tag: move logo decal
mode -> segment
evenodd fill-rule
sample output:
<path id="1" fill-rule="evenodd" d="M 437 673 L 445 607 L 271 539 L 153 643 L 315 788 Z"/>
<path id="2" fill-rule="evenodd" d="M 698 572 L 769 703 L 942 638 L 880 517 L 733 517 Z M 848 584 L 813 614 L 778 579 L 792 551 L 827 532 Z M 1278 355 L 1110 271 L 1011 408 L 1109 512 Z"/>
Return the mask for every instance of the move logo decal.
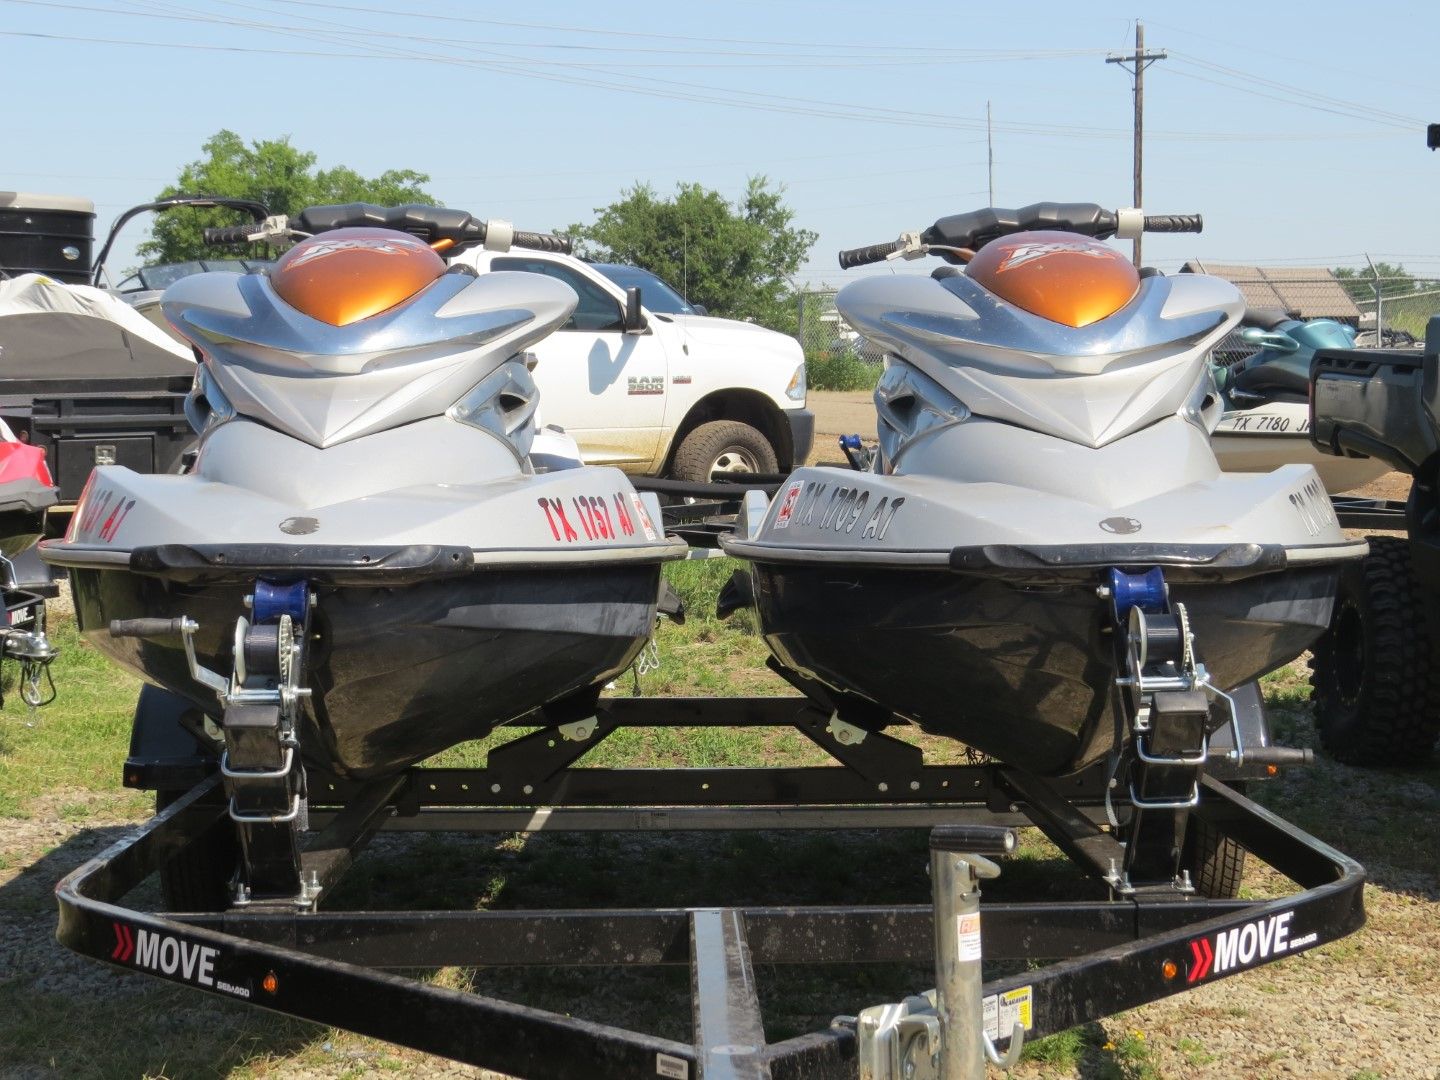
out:
<path id="1" fill-rule="evenodd" d="M 116 945 L 111 955 L 111 959 L 120 963 L 128 963 L 133 955 L 135 950 L 134 935 L 129 926 L 118 922 L 112 924 L 116 940 Z"/>
<path id="2" fill-rule="evenodd" d="M 216 962 L 221 954 L 218 948 L 199 944 L 174 935 L 157 933 L 146 929 L 135 929 L 123 922 L 112 922 L 115 944 L 110 957 L 112 961 L 248 1000 L 252 994 L 249 987 L 236 985 L 216 976 Z"/>
<path id="3" fill-rule="evenodd" d="M 1186 978 L 1191 984 L 1263 963 L 1271 959 L 1313 944 L 1319 939 L 1315 932 L 1300 938 L 1290 938 L 1290 924 L 1295 912 L 1286 911 L 1247 922 L 1237 927 L 1189 940 L 1190 955 Z"/>

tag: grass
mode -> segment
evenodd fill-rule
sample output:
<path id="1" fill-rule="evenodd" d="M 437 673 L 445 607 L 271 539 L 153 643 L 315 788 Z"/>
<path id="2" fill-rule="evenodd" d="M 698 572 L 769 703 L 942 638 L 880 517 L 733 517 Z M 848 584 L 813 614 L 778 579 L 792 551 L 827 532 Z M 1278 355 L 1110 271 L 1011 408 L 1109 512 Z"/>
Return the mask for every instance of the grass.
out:
<path id="1" fill-rule="evenodd" d="M 47 939 L 53 932 L 53 881 L 119 835 L 114 823 L 143 818 L 150 798 L 118 785 L 137 685 L 77 637 L 69 619 L 52 623 L 63 652 L 55 671 L 60 697 L 43 711 L 31 712 L 11 693 L 0 716 L 0 815 L 35 839 L 0 850 L 0 917 L 34 924 L 25 947 L 44 961 L 0 968 L 0 1062 L 26 1076 L 127 1077 L 231 1077 L 424 1075 L 441 1067 L 413 1051 L 109 971 L 69 956 Z M 842 832 L 620 833 L 378 837 L 332 899 L 336 909 L 447 907 L 504 910 L 553 907 L 826 903 L 914 903 L 928 896 L 926 839 L 922 830 L 849 830 Z M 1325 762 L 1256 789 L 1262 802 L 1343 850 L 1362 853 L 1379 885 L 1405 889 L 1416 879 L 1434 881 L 1440 854 L 1415 838 L 1432 835 L 1440 790 L 1440 769 L 1360 773 Z M 739 565 L 719 559 L 676 563 L 666 573 L 687 606 L 686 623 L 658 628 L 659 669 L 616 679 L 612 695 L 760 695 L 794 692 L 763 665 L 768 653 L 748 611 L 716 619 L 713 598 Z M 477 969 L 466 967 L 413 973 L 432 982 L 689 1041 L 688 974 L 683 968 Z M 1191 1033 L 1163 1045 L 1124 1017 L 1038 1039 L 1025 1049 L 1024 1075 L 1149 1080 L 1210 1068 L 1215 1056 Z M 826 1027 L 831 1017 L 933 985 L 929 969 L 894 964 L 756 971 L 771 1041 Z M 823 752 L 792 730 L 626 729 L 601 742 L 582 760 L 584 765 L 673 766 L 822 763 Z M 998 880 L 984 884 L 987 900 L 1084 897 L 1093 886 L 1031 829 Z M 1292 666 L 1266 678 L 1263 688 L 1280 741 L 1313 746 L 1304 672 Z M 1374 964 L 1380 946 L 1356 936 L 1311 954 L 1325 962 Z M 435 764 L 479 765 L 508 732 L 446 751 Z M 961 751 L 952 743 L 908 732 L 932 761 L 957 761 Z M 1296 991 L 1266 978 L 1282 966 L 1248 982 L 1280 999 Z M 1263 869 L 1246 881 L 1247 895 L 1266 895 L 1275 885 Z M 1226 1015 L 1243 1022 L 1252 1010 L 1236 1005 Z"/>

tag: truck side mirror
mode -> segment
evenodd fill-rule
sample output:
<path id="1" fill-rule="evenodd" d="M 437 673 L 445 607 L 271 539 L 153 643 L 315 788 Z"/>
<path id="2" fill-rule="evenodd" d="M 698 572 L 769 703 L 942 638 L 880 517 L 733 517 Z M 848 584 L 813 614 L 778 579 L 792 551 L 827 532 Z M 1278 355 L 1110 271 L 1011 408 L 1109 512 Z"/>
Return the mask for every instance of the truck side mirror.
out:
<path id="1" fill-rule="evenodd" d="M 690 305 L 694 314 L 701 316 L 708 316 L 708 311 L 705 305 L 698 303 L 691 303 Z"/>
<path id="2" fill-rule="evenodd" d="M 641 290 L 639 286 L 627 288 L 625 292 L 626 297 L 623 324 L 624 333 L 641 333 L 649 327 L 641 308 Z"/>

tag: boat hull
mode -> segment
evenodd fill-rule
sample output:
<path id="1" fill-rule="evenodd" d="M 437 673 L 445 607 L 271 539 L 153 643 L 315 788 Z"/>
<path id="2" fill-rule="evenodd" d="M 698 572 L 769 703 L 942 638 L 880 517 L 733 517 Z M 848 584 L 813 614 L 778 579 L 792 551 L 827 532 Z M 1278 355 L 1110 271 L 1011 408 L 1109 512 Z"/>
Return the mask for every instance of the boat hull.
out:
<path id="1" fill-rule="evenodd" d="M 363 779 L 394 772 L 536 709 L 600 685 L 628 667 L 652 632 L 660 568 L 654 563 L 571 566 L 564 569 L 510 568 L 407 584 L 403 587 L 317 586 L 304 684 L 312 688 L 300 741 L 308 763 L 331 773 Z M 107 624 L 113 619 L 190 617 L 200 625 L 194 641 L 200 663 L 223 672 L 231 669 L 231 635 L 250 585 L 232 581 L 182 582 L 120 568 L 70 568 L 79 630 L 93 646 L 142 677 L 187 699 L 211 716 L 220 713 L 216 696 L 193 682 L 180 641 L 110 637 Z"/>
<path id="2" fill-rule="evenodd" d="M 1100 575 L 1066 583 L 1033 584 L 937 570 L 787 563 L 755 564 L 756 599 L 765 638 L 780 662 L 836 688 L 872 700 L 933 734 L 954 739 L 1029 773 L 1064 776 L 1104 757 L 1116 744 L 1114 701 L 1115 658 L 1106 603 L 1096 596 Z M 1219 688 L 1231 689 L 1288 662 L 1318 637 L 1328 623 L 1338 570 L 1333 565 L 1291 570 L 1237 580 L 1171 584 L 1171 599 L 1186 606 L 1199 656 Z"/>

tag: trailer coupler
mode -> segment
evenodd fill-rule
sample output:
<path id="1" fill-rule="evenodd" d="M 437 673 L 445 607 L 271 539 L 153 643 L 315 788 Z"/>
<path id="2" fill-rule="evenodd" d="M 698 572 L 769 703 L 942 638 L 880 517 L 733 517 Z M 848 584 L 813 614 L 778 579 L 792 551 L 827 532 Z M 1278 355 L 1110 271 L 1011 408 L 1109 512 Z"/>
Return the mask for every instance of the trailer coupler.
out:
<path id="1" fill-rule="evenodd" d="M 972 1069 L 987 1049 L 1004 1056 L 1019 1029 L 1030 1040 L 1213 982 L 1339 939 L 1363 926 L 1363 871 L 1357 863 L 1209 777 L 1202 779 L 1195 813 L 1297 884 L 1301 892 L 1260 901 L 1138 896 L 1101 901 L 997 903 L 969 910 L 976 875 L 937 900 L 938 919 L 930 905 L 846 907 L 761 907 L 574 911 L 312 912 L 240 909 L 214 914 L 153 913 L 121 905 L 127 894 L 227 812 L 218 778 L 212 776 L 134 833 L 69 875 L 58 887 L 60 943 L 83 955 L 196 989 L 488 1068 L 525 1076 L 769 1080 L 889 1075 L 876 1067 L 894 1055 L 871 1042 L 865 1064 L 857 1028 L 865 1009 L 812 1034 L 767 1043 L 754 974 L 762 965 L 940 962 L 936 992 L 894 1010 L 915 1064 L 940 1069 L 947 1044 L 961 1068 Z M 695 1038 L 687 1043 L 440 987 L 391 972 L 449 966 L 674 965 L 690 967 Z M 931 845 L 944 873 L 985 867 L 937 831 Z M 982 959 L 1027 962 L 1019 973 L 978 982 Z M 985 848 L 962 837 L 959 847 Z"/>

